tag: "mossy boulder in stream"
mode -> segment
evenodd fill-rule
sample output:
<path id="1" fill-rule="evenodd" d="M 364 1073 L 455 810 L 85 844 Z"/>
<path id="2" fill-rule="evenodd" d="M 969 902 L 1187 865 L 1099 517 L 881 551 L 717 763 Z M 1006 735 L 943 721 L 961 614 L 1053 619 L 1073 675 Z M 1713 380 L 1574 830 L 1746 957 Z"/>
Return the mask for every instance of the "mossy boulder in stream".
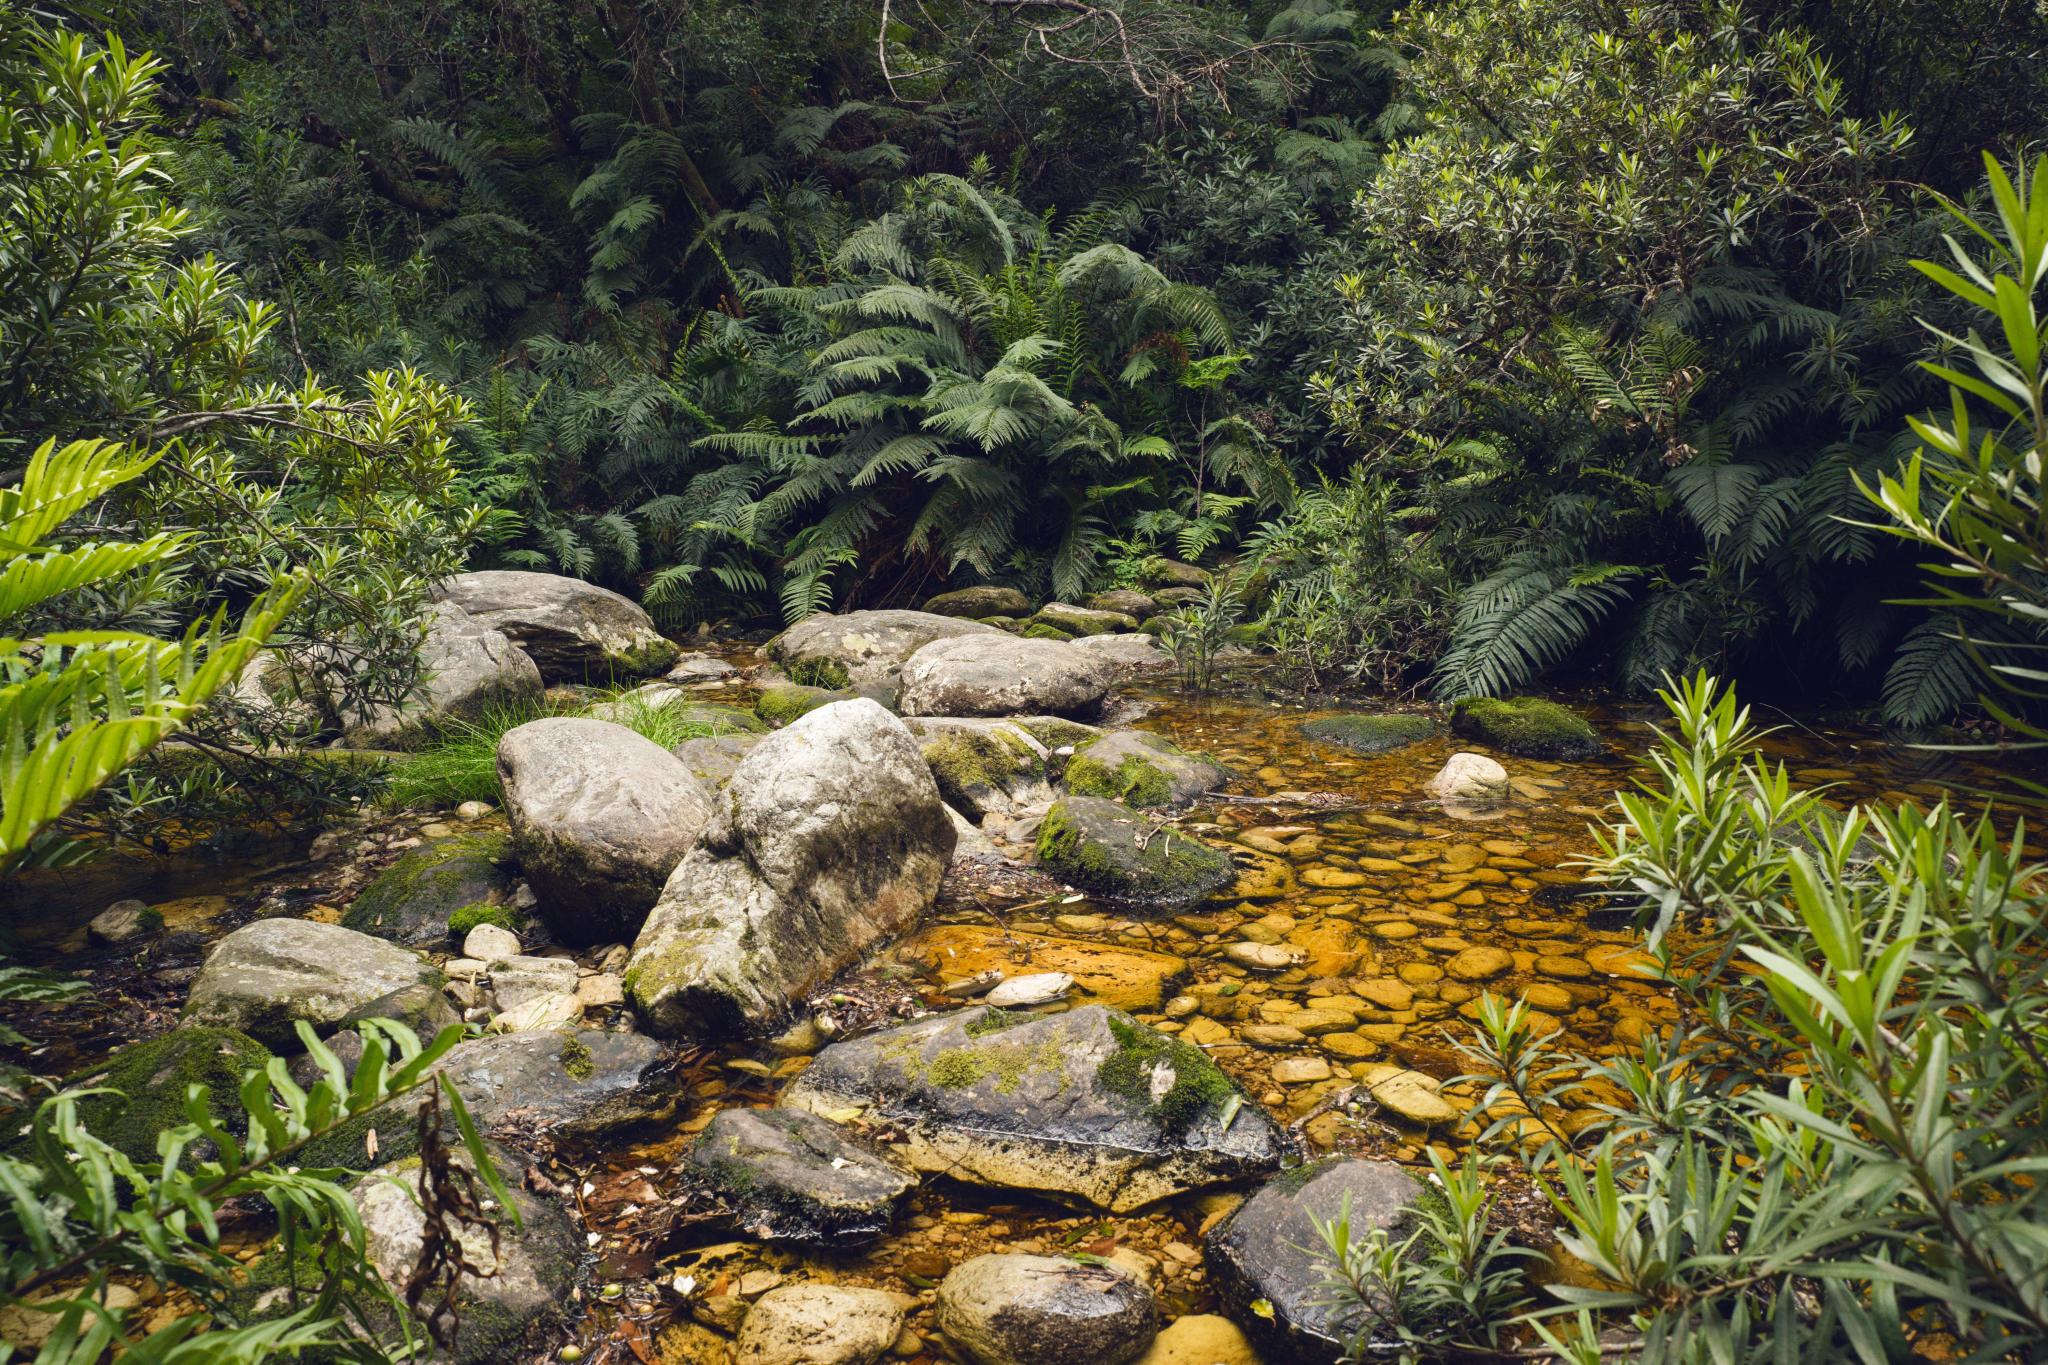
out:
<path id="1" fill-rule="evenodd" d="M 1590 723 L 1573 710 L 1543 699 L 1523 697 L 1519 698 L 1467 698 L 1452 707 L 1452 728 L 1457 734 L 1479 740 L 1510 755 L 1537 759 L 1573 761 L 1596 757 L 1605 751 L 1605 743 Z"/>
<path id="2" fill-rule="evenodd" d="M 682 1159 L 683 1170 L 698 1184 L 733 1208 L 736 1223 L 753 1236 L 834 1246 L 874 1239 L 889 1230 L 900 1202 L 916 1185 L 916 1177 L 847 1138 L 834 1124 L 802 1110 L 730 1108 L 719 1111 Z"/>
<path id="3" fill-rule="evenodd" d="M 183 1101 L 189 1085 L 200 1084 L 209 1088 L 211 1113 L 232 1133 L 240 1137 L 247 1123 L 237 1095 L 245 1074 L 266 1067 L 272 1055 L 262 1043 L 233 1028 L 187 1025 L 160 1037 L 120 1048 L 102 1062 L 66 1078 L 66 1087 L 104 1087 L 119 1093 L 92 1095 L 79 1101 L 78 1113 L 86 1129 L 134 1160 L 156 1160 L 159 1133 L 187 1122 Z"/>
<path id="4" fill-rule="evenodd" d="M 1105 897 L 1156 904 L 1177 904 L 1200 900 L 1233 883 L 1238 872 L 1228 855 L 1114 801 L 1099 797 L 1069 796 L 1055 803 L 1043 820 L 1036 847 L 1043 870 L 1080 890 Z"/>
<path id="5" fill-rule="evenodd" d="M 1280 1129 L 1199 1049 L 1146 1027 L 1120 1011 L 1092 1005 L 1052 1015 L 1009 1014 L 984 1007 L 934 1017 L 832 1045 L 795 1080 L 781 1103 L 829 1118 L 845 1115 L 886 1122 L 902 1135 L 893 1152 L 915 1168 L 981 1184 L 1069 1195 L 1121 1213 L 1179 1193 L 1274 1170 L 1291 1149 Z"/>
<path id="6" fill-rule="evenodd" d="M 1392 1162 L 1330 1157 L 1275 1176 L 1211 1232 L 1205 1243 L 1205 1263 L 1222 1308 L 1245 1330 L 1265 1360 L 1334 1365 L 1343 1357 L 1351 1336 L 1364 1323 L 1346 1316 L 1344 1308 L 1328 1303 L 1325 1262 L 1314 1251 L 1324 1244 L 1315 1226 L 1337 1218 L 1349 1200 L 1350 1228 L 1355 1242 L 1382 1228 L 1396 1245 L 1414 1228 L 1417 1201 L 1430 1197 L 1418 1182 Z"/>
<path id="7" fill-rule="evenodd" d="M 1012 587 L 981 585 L 940 593 L 927 600 L 922 607 L 922 612 L 981 621 L 993 616 L 1008 617 L 1023 617 L 1031 611 L 1028 599 L 1022 592 Z"/>
<path id="8" fill-rule="evenodd" d="M 487 832 L 456 835 L 408 851 L 374 880 L 343 913 L 342 926 L 414 947 L 442 944 L 453 931 L 452 918 L 465 907 L 475 905 L 500 906 L 510 899 L 517 882 L 507 834 Z"/>
<path id="9" fill-rule="evenodd" d="M 1204 755 L 1187 753 L 1163 736 L 1142 731 L 1115 731 L 1078 748 L 1067 762 L 1062 785 L 1072 794 L 1112 799 L 1136 807 L 1162 807 L 1184 804 L 1223 785 L 1231 776 L 1229 769 Z"/>
<path id="10" fill-rule="evenodd" d="M 977 718 L 910 718 L 904 722 L 919 742 L 943 800 L 975 822 L 992 813 L 1008 813 L 1050 802 L 1052 793 L 1048 778 L 1048 748 L 1027 730 L 1012 721 Z"/>
<path id="11" fill-rule="evenodd" d="M 1428 716 L 1410 713 L 1385 713 L 1381 714 L 1349 714 L 1316 718 L 1305 722 L 1301 728 L 1303 735 L 1311 740 L 1334 745 L 1360 753 L 1373 754 L 1388 752 L 1431 738 L 1437 731 L 1437 724 Z"/>

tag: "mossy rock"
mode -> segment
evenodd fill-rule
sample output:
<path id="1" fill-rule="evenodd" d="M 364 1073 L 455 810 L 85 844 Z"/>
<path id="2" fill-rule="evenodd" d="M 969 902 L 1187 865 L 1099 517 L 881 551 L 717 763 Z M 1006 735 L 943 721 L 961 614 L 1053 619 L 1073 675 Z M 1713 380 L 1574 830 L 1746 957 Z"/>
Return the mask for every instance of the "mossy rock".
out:
<path id="1" fill-rule="evenodd" d="M 1099 737 L 1103 732 L 1098 728 L 1060 717 L 1035 716 L 1010 718 L 1009 723 L 1023 730 L 1051 751 L 1071 746 L 1076 748 Z"/>
<path id="2" fill-rule="evenodd" d="M 982 585 L 940 593 L 927 600 L 920 609 L 928 613 L 986 621 L 990 617 L 1022 617 L 1030 612 L 1030 604 L 1024 594 L 1015 588 L 991 585 Z"/>
<path id="3" fill-rule="evenodd" d="M 343 913 L 342 926 L 412 947 L 438 944 L 450 934 L 452 917 L 466 906 L 499 904 L 509 899 L 517 881 L 512 862 L 508 835 L 494 831 L 461 834 L 409 850 L 374 880 Z"/>
<path id="4" fill-rule="evenodd" d="M 763 734 L 769 729 L 757 715 L 737 708 L 704 703 L 672 704 L 668 709 L 669 716 L 687 724 L 704 727 L 714 736 L 733 734 Z"/>
<path id="5" fill-rule="evenodd" d="M 101 1063 L 66 1078 L 67 1087 L 107 1087 L 119 1093 L 95 1095 L 79 1101 L 78 1113 L 86 1129 L 136 1161 L 156 1159 L 158 1134 L 186 1122 L 183 1099 L 190 1084 L 208 1086 L 211 1113 L 237 1137 L 246 1131 L 246 1117 L 237 1096 L 246 1073 L 266 1067 L 273 1055 L 263 1044 L 236 1029 L 186 1025 L 160 1037 L 120 1048 Z"/>
<path id="6" fill-rule="evenodd" d="M 1386 753 L 1430 738 L 1438 732 L 1436 722 L 1428 716 L 1411 713 L 1384 713 L 1380 714 L 1352 714 L 1315 718 L 1304 723 L 1300 729 L 1306 738 L 1367 754 Z"/>
<path id="7" fill-rule="evenodd" d="M 1224 784 L 1230 778 L 1229 768 L 1203 755 L 1187 753 L 1162 736 L 1140 731 L 1119 731 L 1100 737 L 1078 748 L 1066 765 L 1062 783 L 1072 794 L 1112 799 L 1137 808 L 1162 807 L 1186 803 Z"/>
<path id="8" fill-rule="evenodd" d="M 1037 843 L 1039 861 L 1044 870 L 1082 891 L 1110 898 L 1155 904 L 1176 904 L 1202 900 L 1234 882 L 1236 867 L 1225 853 L 1139 815 L 1121 803 L 1098 797 L 1070 796 L 1055 803 L 1044 818 Z"/>
<path id="9" fill-rule="evenodd" d="M 595 677 L 636 678 L 654 676 L 665 672 L 682 656 L 680 645 L 666 639 L 649 639 L 643 644 L 622 650 L 609 651 L 605 654 L 603 666 L 595 671 Z"/>
<path id="10" fill-rule="evenodd" d="M 949 726 L 924 732 L 922 752 L 944 800 L 955 808 L 976 817 L 1012 803 L 1012 793 L 1043 784 L 1047 780 L 1044 756 L 1023 733 L 1003 724 L 972 728 Z"/>
<path id="11" fill-rule="evenodd" d="M 506 929 L 517 934 L 525 927 L 525 916 L 510 906 L 481 902 L 462 906 L 449 917 L 448 928 L 450 937 L 460 942 L 474 928 L 487 924 Z"/>
<path id="12" fill-rule="evenodd" d="M 850 686 L 851 678 L 846 666 L 838 660 L 824 657 L 809 657 L 792 661 L 784 669 L 792 684 L 804 687 L 831 691 L 844 690 Z"/>
<path id="13" fill-rule="evenodd" d="M 1056 602 L 1043 605 L 1033 617 L 1034 624 L 1047 625 L 1073 636 L 1131 632 L 1137 630 L 1140 620 L 1132 614 L 1116 610 L 1103 610 Z"/>
<path id="14" fill-rule="evenodd" d="M 1587 719 L 1566 707 L 1544 699 L 1521 697 L 1517 698 L 1467 698 L 1452 707 L 1452 728 L 1457 734 L 1480 741 L 1509 754 L 1520 757 L 1553 760 L 1585 760 L 1605 753 L 1605 743 Z"/>
<path id="15" fill-rule="evenodd" d="M 1070 633 L 1041 621 L 1034 621 L 1023 629 L 1021 636 L 1026 639 L 1042 639 L 1060 642 L 1070 642 L 1075 637 Z"/>
<path id="16" fill-rule="evenodd" d="M 854 693 L 793 684 L 767 688 L 756 702 L 755 715 L 772 728 L 781 728 L 813 710 L 833 702 L 850 699 Z"/>

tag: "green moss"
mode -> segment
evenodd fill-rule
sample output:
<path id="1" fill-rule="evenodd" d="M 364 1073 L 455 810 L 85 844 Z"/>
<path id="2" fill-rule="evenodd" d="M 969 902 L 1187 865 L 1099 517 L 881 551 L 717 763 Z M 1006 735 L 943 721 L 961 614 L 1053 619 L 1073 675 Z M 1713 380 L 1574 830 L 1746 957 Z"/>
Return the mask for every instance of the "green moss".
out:
<path id="1" fill-rule="evenodd" d="M 770 688 L 763 692 L 755 705 L 755 714 L 773 728 L 782 728 L 810 711 L 834 701 L 845 699 L 845 695 L 811 687 L 791 685 Z"/>
<path id="2" fill-rule="evenodd" d="M 1074 793 L 1101 797 L 1140 807 L 1169 805 L 1173 799 L 1171 785 L 1165 773 L 1156 766 L 1135 755 L 1128 755 L 1112 768 L 1089 757 L 1085 750 L 1070 758 L 1062 779 L 1065 786 Z"/>
<path id="3" fill-rule="evenodd" d="M 1523 757 L 1566 760 L 1590 758 L 1604 752 L 1605 746 L 1597 731 L 1583 717 L 1561 705 L 1541 698 L 1468 698 L 1453 705 L 1452 726 L 1456 733 L 1483 741 L 1510 754 Z"/>
<path id="4" fill-rule="evenodd" d="M 1020 738 L 997 731 L 944 731 L 923 746 L 922 752 L 944 799 L 954 804 L 1006 787 L 1019 776 L 1030 773 L 1038 764 L 1037 757 Z"/>
<path id="5" fill-rule="evenodd" d="M 847 668 L 840 662 L 831 658 L 817 657 L 793 661 L 785 666 L 785 671 L 791 682 L 801 686 L 832 690 L 846 689 L 851 681 Z"/>
<path id="6" fill-rule="evenodd" d="M 272 1058 L 269 1050 L 248 1035 L 229 1028 L 185 1026 L 152 1040 L 121 1048 L 99 1065 L 67 1077 L 67 1087 L 105 1087 L 117 1093 L 94 1095 L 79 1102 L 78 1113 L 86 1128 L 134 1160 L 155 1160 L 158 1134 L 186 1122 L 184 1100 L 188 1087 L 196 1083 L 209 1088 L 211 1112 L 233 1133 L 241 1134 L 247 1123 L 237 1095 L 247 1072 L 264 1068 Z"/>
<path id="7" fill-rule="evenodd" d="M 644 677 L 663 672 L 673 665 L 682 653 L 680 646 L 666 639 L 655 639 L 627 650 L 607 654 L 606 663 L 612 677 Z"/>
<path id="8" fill-rule="evenodd" d="M 448 926 L 450 935 L 459 939 L 479 925 L 488 924 L 517 932 L 522 926 L 523 917 L 509 907 L 483 902 L 477 902 L 460 907 L 449 916 Z"/>
<path id="9" fill-rule="evenodd" d="M 1226 1074 L 1201 1050 L 1180 1040 L 1153 1031 L 1120 1014 L 1111 1013 L 1107 1023 L 1119 1046 L 1097 1071 L 1094 1084 L 1100 1090 L 1123 1098 L 1147 1110 L 1169 1133 L 1182 1133 L 1212 1105 L 1220 1105 L 1239 1092 Z M 1163 1095 L 1153 1098 L 1153 1074 L 1162 1063 L 1173 1071 L 1174 1081 Z"/>
<path id="10" fill-rule="evenodd" d="M 1227 855 L 1169 829 L 1159 830 L 1141 849 L 1115 850 L 1089 835 L 1064 801 L 1055 803 L 1042 822 L 1036 849 L 1043 868 L 1083 891 L 1137 900 L 1172 902 L 1196 899 L 1230 883 L 1235 871 Z"/>
<path id="11" fill-rule="evenodd" d="M 1075 637 L 1071 634 L 1043 622 L 1035 622 L 1021 631 L 1022 639 L 1045 639 L 1068 643 Z"/>
<path id="12" fill-rule="evenodd" d="M 963 1028 L 967 1036 L 976 1038 L 999 1032 L 1026 1022 L 1031 1016 L 1027 1013 L 994 1008 L 985 1008 L 982 1012 L 967 1021 Z"/>
<path id="13" fill-rule="evenodd" d="M 150 906 L 138 913 L 137 920 L 142 932 L 150 934 L 161 932 L 165 923 L 162 913 L 156 907 Z"/>
<path id="14" fill-rule="evenodd" d="M 1064 1052 L 1059 1043 L 1048 1041 L 1039 1043 L 996 1042 L 975 1044 L 946 1049 L 933 1058 L 925 1068 L 925 1077 L 929 1084 L 945 1088 L 963 1088 L 993 1078 L 997 1093 L 1013 1094 L 1027 1076 L 1043 1072 L 1064 1073 Z"/>
<path id="15" fill-rule="evenodd" d="M 1024 731 L 1049 749 L 1083 745 L 1098 737 L 1099 732 L 1083 724 L 1056 717 L 1025 717 L 1011 719 L 1009 723 Z"/>
<path id="16" fill-rule="evenodd" d="M 576 1080 L 587 1080 L 595 1073 L 595 1062 L 589 1047 L 579 1038 L 572 1034 L 564 1034 L 560 1056 L 561 1064 L 566 1074 Z"/>
<path id="17" fill-rule="evenodd" d="M 342 926 L 418 945 L 448 933 L 454 914 L 464 907 L 483 902 L 508 890 L 511 882 L 509 837 L 501 831 L 455 835 L 407 852 L 374 880 L 343 913 Z"/>
<path id="18" fill-rule="evenodd" d="M 1302 732 L 1307 738 L 1368 754 L 1387 752 L 1431 737 L 1436 731 L 1436 724 L 1430 717 L 1411 713 L 1387 713 L 1370 715 L 1347 715 L 1317 718 L 1302 724 Z"/>

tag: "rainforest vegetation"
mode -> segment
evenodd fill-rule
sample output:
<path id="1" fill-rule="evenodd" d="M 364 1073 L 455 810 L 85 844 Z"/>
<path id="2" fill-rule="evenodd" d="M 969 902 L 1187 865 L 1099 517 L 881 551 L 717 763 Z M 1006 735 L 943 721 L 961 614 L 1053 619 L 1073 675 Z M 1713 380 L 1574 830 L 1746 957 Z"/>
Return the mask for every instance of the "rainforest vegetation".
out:
<path id="1" fill-rule="evenodd" d="M 2007 814 L 1833 807 L 1788 784 L 1744 702 L 1852 716 L 1903 743 L 1990 746 L 2016 764 L 2048 737 L 2048 536 L 2039 483 L 2048 423 L 2048 9 L 2026 0 L 576 0 L 0 0 L 0 878 L 374 810 L 504 800 L 503 731 L 588 707 L 553 695 L 443 729 L 408 763 L 330 745 L 418 694 L 436 587 L 464 570 L 545 570 L 632 598 L 670 640 L 757 641 L 821 613 L 904 607 L 976 587 L 1066 605 L 1180 581 L 1178 609 L 1150 623 L 1197 694 L 1231 648 L 1256 650 L 1271 695 L 1410 706 L 1564 691 L 1668 708 L 1670 720 L 1585 878 L 1637 924 L 1684 1017 L 1641 1056 L 1589 1055 L 1489 994 L 1466 1055 L 1485 1086 L 1463 1165 L 1429 1154 L 1442 1199 L 1404 1243 L 1328 1227 L 1331 1294 L 1363 1315 L 1356 1358 L 1601 1359 L 1606 1326 L 1658 1360 L 2036 1360 L 2048 1346 L 2041 1263 L 2043 884 Z M 406 1323 L 476 1266 L 433 1239 L 402 1305 L 365 1265 L 365 1230 L 342 1187 L 296 1157 L 403 1091 L 436 1106 L 422 1197 L 439 1209 L 513 1203 L 455 1086 L 429 1070 L 463 1035 L 373 1022 L 346 1067 L 300 1022 L 310 1073 L 255 1068 L 225 1119 L 201 1100 L 156 1161 L 88 1134 L 72 1091 L 0 1141 L 0 1304 L 143 1273 L 190 1296 L 194 1313 L 149 1336 L 82 1296 L 35 1359 L 204 1361 L 368 1348 L 377 1313 Z M 209 1227 L 234 1201 L 265 1201 L 320 1285 L 281 1317 L 252 1313 Z M 1496 1158 L 1548 1199 L 1586 1284 L 1537 1292 L 1493 1200 Z M 81 984 L 0 958 L 0 1002 L 58 1008 Z M 601 701 L 664 750 L 720 726 Z M 1564 1119 L 1595 1079 L 1611 1124 Z"/>

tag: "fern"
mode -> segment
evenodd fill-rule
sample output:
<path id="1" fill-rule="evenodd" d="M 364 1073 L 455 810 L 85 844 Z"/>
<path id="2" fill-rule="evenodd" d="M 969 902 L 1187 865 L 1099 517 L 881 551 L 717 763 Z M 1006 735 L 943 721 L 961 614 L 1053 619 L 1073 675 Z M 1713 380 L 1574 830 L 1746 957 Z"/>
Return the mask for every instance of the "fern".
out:
<path id="1" fill-rule="evenodd" d="M 1436 669 L 1432 686 L 1439 697 L 1498 696 L 1514 691 L 1582 645 L 1595 625 L 1628 598 L 1626 586 L 1634 571 L 1611 565 L 1565 565 L 1532 561 L 1511 562 L 1495 574 L 1468 588 L 1459 603 L 1448 648 Z"/>

